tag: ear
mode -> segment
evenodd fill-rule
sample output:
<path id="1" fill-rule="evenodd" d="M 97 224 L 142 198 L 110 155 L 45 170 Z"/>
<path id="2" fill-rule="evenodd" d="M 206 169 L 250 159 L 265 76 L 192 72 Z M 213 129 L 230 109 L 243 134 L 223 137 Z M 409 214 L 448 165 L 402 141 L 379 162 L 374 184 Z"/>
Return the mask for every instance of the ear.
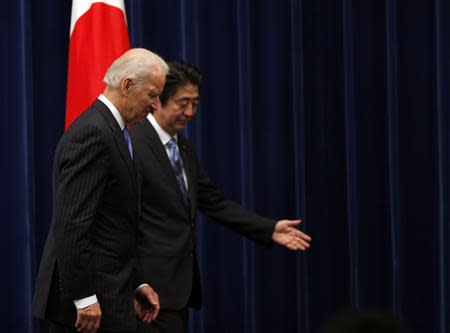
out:
<path id="1" fill-rule="evenodd" d="M 128 77 L 125 77 L 121 82 L 121 93 L 124 95 L 129 95 L 130 92 L 132 87 L 133 83 L 132 79 Z"/>

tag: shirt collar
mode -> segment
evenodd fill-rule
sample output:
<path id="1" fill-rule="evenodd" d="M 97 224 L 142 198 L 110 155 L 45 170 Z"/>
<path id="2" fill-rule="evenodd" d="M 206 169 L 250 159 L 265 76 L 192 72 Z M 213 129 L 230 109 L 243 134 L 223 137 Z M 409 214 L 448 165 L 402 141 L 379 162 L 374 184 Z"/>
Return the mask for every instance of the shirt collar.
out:
<path id="1" fill-rule="evenodd" d="M 152 113 L 149 113 L 147 117 L 147 118 L 150 122 L 156 131 L 160 139 L 164 146 L 173 138 L 177 141 L 177 134 L 176 134 L 172 137 L 165 131 L 163 130 L 154 117 Z"/>
<path id="2" fill-rule="evenodd" d="M 120 127 L 121 130 L 123 131 L 125 127 L 125 124 L 123 119 L 119 111 L 118 110 L 107 97 L 102 94 L 100 94 L 98 98 L 101 101 L 106 105 L 111 112 L 118 123 Z"/>

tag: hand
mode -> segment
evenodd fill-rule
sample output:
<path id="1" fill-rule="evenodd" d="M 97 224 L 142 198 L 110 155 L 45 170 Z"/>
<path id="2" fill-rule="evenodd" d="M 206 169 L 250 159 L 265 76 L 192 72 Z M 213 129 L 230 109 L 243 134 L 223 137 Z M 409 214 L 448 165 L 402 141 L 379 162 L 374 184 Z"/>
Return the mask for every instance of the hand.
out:
<path id="1" fill-rule="evenodd" d="M 310 247 L 311 237 L 297 229 L 297 227 L 301 222 L 301 220 L 281 220 L 276 223 L 275 229 L 272 236 L 273 241 L 288 248 L 288 249 L 296 251 L 297 250 L 305 250 Z"/>
<path id="2" fill-rule="evenodd" d="M 145 284 L 138 288 L 136 292 L 134 301 L 135 309 L 137 315 L 139 319 L 148 324 L 156 318 L 158 314 L 160 309 L 159 296 L 149 285 Z"/>
<path id="3" fill-rule="evenodd" d="M 87 333 L 95 333 L 99 329 L 102 315 L 100 306 L 101 305 L 97 302 L 93 304 L 84 308 L 77 310 L 77 320 L 75 326 L 78 332 Z"/>

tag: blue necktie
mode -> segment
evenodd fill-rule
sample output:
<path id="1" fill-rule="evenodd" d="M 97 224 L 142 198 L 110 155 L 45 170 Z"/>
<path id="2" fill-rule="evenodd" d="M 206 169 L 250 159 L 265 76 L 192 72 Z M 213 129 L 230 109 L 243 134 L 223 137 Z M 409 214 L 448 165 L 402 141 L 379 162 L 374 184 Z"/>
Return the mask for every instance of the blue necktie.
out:
<path id="1" fill-rule="evenodd" d="M 127 128 L 125 127 L 123 131 L 123 134 L 128 147 L 129 152 L 132 159 L 133 159 L 133 150 L 130 136 Z"/>
<path id="2" fill-rule="evenodd" d="M 175 175 L 181 192 L 183 196 L 183 198 L 186 204 L 188 203 L 188 197 L 186 189 L 186 186 L 183 175 L 183 169 L 181 160 L 177 147 L 176 140 L 177 139 L 173 138 L 166 144 L 169 150 L 169 157 L 172 168 Z"/>

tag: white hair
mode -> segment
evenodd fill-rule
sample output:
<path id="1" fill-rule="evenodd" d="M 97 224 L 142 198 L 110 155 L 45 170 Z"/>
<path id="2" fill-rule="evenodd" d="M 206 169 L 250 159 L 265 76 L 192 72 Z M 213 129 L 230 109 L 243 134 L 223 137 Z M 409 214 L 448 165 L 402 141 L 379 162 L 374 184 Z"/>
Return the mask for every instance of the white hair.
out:
<path id="1" fill-rule="evenodd" d="M 135 84 L 138 84 L 144 80 L 147 76 L 160 71 L 164 73 L 164 76 L 168 71 L 168 66 L 162 58 L 156 54 L 146 49 L 140 48 L 135 48 L 129 50 L 114 61 L 107 71 L 104 78 L 104 82 L 110 86 L 118 88 L 123 78 L 129 77 L 134 80 Z"/>

